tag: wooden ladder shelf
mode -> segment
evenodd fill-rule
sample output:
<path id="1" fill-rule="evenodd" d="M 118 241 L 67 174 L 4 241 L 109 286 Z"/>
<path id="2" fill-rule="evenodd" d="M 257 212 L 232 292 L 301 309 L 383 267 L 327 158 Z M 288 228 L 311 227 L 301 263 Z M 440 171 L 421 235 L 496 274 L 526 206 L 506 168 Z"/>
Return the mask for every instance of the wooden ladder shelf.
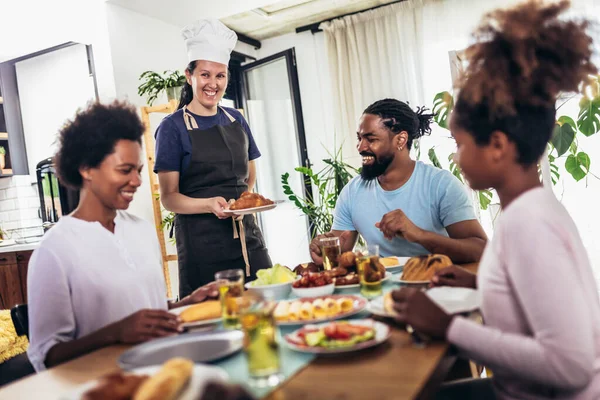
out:
<path id="1" fill-rule="evenodd" d="M 167 297 L 171 298 L 172 296 L 169 268 L 168 261 L 177 261 L 177 255 L 169 254 L 167 252 L 164 234 L 162 227 L 162 210 L 159 195 L 160 193 L 157 175 L 153 172 L 155 163 L 155 142 L 153 133 L 150 123 L 150 113 L 160 113 L 171 114 L 177 110 L 178 100 L 170 100 L 169 103 L 153 106 L 145 106 L 141 107 L 141 117 L 145 127 L 144 135 L 144 139 L 147 157 L 147 168 L 149 175 L 155 226 L 159 241 L 161 250 L 164 276 L 167 288 Z"/>

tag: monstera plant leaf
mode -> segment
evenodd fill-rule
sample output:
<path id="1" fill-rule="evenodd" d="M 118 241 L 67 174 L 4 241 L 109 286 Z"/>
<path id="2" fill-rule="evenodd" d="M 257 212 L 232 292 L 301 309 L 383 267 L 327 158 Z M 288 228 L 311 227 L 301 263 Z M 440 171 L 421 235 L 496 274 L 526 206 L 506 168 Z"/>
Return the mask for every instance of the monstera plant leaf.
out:
<path id="1" fill-rule="evenodd" d="M 592 99 L 584 96 L 580 102 L 580 111 L 578 117 L 578 129 L 586 136 L 590 136 L 600 131 L 600 96 L 597 96 Z"/>
<path id="2" fill-rule="evenodd" d="M 576 133 L 576 125 L 572 118 L 565 116 L 561 116 L 556 122 L 551 142 L 555 148 L 557 152 L 557 156 L 559 157 L 566 153 L 569 149 L 574 140 Z"/>
<path id="3" fill-rule="evenodd" d="M 492 198 L 493 195 L 491 191 L 487 189 L 483 190 L 481 190 L 477 192 L 481 209 L 483 210 L 487 210 L 488 206 L 491 204 Z"/>
<path id="4" fill-rule="evenodd" d="M 428 152 L 428 156 L 433 165 L 438 168 L 443 169 L 443 168 L 438 158 L 434 148 L 431 148 Z"/>
<path id="5" fill-rule="evenodd" d="M 577 181 L 579 181 L 585 177 L 589 173 L 590 167 L 591 162 L 589 156 L 584 152 L 580 152 L 576 155 L 570 154 L 567 159 L 565 163 L 565 168 L 573 177 Z"/>
<path id="6" fill-rule="evenodd" d="M 434 120 L 439 126 L 443 128 L 448 129 L 448 122 L 449 116 L 453 108 L 454 104 L 454 100 L 452 95 L 449 92 L 445 91 L 437 94 L 434 98 L 433 106 Z"/>
<path id="7" fill-rule="evenodd" d="M 464 183 L 461 169 L 460 168 L 454 161 L 455 153 L 451 153 L 448 157 L 449 165 L 450 172 L 462 182 Z"/>

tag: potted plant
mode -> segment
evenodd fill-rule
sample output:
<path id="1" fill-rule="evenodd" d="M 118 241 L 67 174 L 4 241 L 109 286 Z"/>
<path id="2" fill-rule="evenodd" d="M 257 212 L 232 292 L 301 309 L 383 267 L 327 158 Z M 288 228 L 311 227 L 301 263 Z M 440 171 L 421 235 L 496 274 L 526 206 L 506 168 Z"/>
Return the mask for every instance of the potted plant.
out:
<path id="1" fill-rule="evenodd" d="M 303 174 L 312 184 L 314 193 L 307 193 L 305 198 L 298 194 L 294 193 L 289 183 L 290 174 L 286 173 L 281 176 L 281 182 L 284 193 L 295 205 L 300 210 L 309 217 L 310 231 L 313 238 L 316 236 L 330 231 L 333 221 L 333 212 L 339 196 L 343 188 L 352 178 L 354 174 L 360 173 L 361 171 L 342 161 L 341 151 L 341 147 L 335 155 L 328 159 L 323 160 L 327 167 L 315 173 L 311 168 L 301 167 L 295 168 L 295 171 Z"/>
<path id="2" fill-rule="evenodd" d="M 0 146 L 0 170 L 4 169 L 5 165 L 5 157 L 6 151 L 4 147 L 2 146 Z"/>
<path id="3" fill-rule="evenodd" d="M 162 91 L 165 91 L 169 100 L 178 99 L 181 93 L 181 90 L 186 81 L 186 77 L 178 71 L 173 71 L 167 70 L 161 75 L 153 71 L 144 71 L 138 79 L 143 82 L 138 87 L 138 95 L 143 96 L 148 96 L 148 105 L 152 105 Z"/>

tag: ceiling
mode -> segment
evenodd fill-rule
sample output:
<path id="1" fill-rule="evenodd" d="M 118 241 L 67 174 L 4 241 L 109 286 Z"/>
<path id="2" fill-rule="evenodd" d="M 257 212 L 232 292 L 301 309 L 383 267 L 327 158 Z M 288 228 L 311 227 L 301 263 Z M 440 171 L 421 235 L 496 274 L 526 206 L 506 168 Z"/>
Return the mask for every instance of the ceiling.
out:
<path id="1" fill-rule="evenodd" d="M 363 11 L 375 7 L 395 2 L 399 0 L 281 0 L 276 3 L 235 14 L 221 19 L 222 22 L 237 32 L 258 40 L 266 39 L 295 31 L 296 28 L 318 23 L 322 21 L 348 14 Z"/>
<path id="2" fill-rule="evenodd" d="M 299 27 L 313 24 L 347 14 L 366 10 L 370 8 L 395 2 L 399 0 L 219 0 L 171 0 L 167 6 L 165 0 L 106 0 L 108 2 L 163 21 L 170 24 L 182 27 L 197 19 L 204 17 L 212 17 L 219 18 L 228 26 L 237 32 L 258 40 L 277 36 L 294 31 Z"/>

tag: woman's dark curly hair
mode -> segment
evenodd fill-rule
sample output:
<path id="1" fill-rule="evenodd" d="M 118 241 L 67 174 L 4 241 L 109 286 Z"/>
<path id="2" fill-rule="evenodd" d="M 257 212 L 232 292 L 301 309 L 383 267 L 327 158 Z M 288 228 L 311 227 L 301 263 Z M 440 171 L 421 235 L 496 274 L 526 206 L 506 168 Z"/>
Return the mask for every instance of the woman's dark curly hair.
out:
<path id="1" fill-rule="evenodd" d="M 141 143 L 144 127 L 134 107 L 126 102 L 115 101 L 108 105 L 93 103 L 83 110 L 79 110 L 74 119 L 67 122 L 60 131 L 58 139 L 59 149 L 54 157 L 54 161 L 58 176 L 62 184 L 75 189 L 81 188 L 83 183 L 82 177 L 79 171 L 81 167 L 98 167 L 105 158 L 114 151 L 115 146 L 118 141 L 123 139 Z"/>
<path id="2" fill-rule="evenodd" d="M 577 20 L 560 18 L 569 7 L 569 1 L 546 3 L 539 0 L 531 0 L 513 8 L 493 11 L 485 16 L 473 35 L 475 42 L 465 52 L 468 64 L 459 82 L 460 93 L 454 109 L 453 122 L 470 133 L 478 145 L 487 145 L 493 131 L 503 131 L 516 145 L 519 153 L 518 162 L 524 165 L 530 165 L 538 161 L 551 137 L 555 121 L 555 103 L 559 92 L 576 91 L 581 82 L 597 71 L 591 60 L 593 52 L 592 39 L 586 31 L 591 28 L 591 23 L 584 19 Z"/>
<path id="3" fill-rule="evenodd" d="M 425 135 L 429 135 L 431 132 L 430 124 L 434 114 L 427 114 L 428 109 L 424 107 L 418 107 L 416 112 L 412 110 L 408 104 L 395 99 L 389 98 L 377 101 L 369 106 L 364 110 L 363 114 L 370 114 L 379 116 L 382 120 L 382 122 L 390 131 L 394 135 L 404 131 L 408 133 L 407 147 L 410 151 L 414 139 L 417 139 Z"/>

